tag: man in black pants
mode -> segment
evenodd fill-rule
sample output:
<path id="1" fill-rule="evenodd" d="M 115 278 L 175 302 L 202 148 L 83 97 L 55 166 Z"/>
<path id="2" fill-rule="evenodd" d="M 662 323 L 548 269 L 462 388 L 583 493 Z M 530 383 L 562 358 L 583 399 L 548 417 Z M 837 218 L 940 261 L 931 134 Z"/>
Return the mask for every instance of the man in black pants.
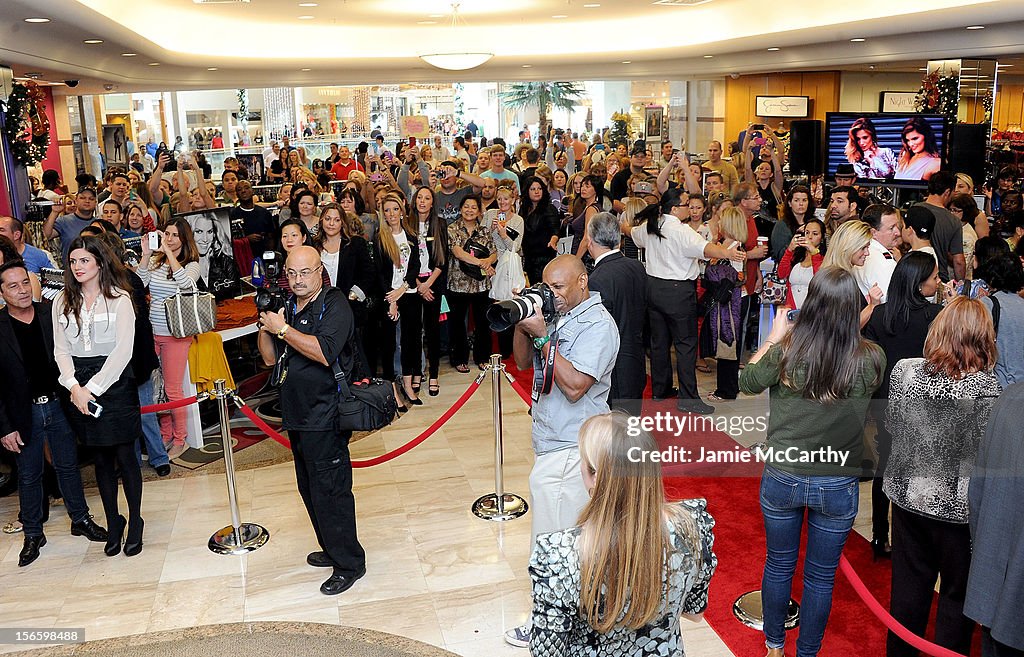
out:
<path id="1" fill-rule="evenodd" d="M 275 364 L 280 353 L 284 377 L 281 386 L 281 404 L 284 428 L 288 430 L 293 452 L 298 490 L 305 505 L 321 549 L 306 556 L 308 564 L 319 567 L 333 567 L 333 574 L 321 586 L 321 593 L 332 595 L 344 592 L 365 574 L 365 552 L 357 540 L 354 496 L 352 492 L 352 471 L 348 445 L 352 432 L 338 430 L 337 387 L 331 365 L 337 361 L 344 372 L 351 372 L 355 352 L 353 315 L 344 293 L 335 288 L 322 289 L 320 254 L 311 247 L 302 246 L 291 251 L 285 264 L 285 271 L 293 294 L 282 311 L 261 313 L 258 345 L 266 365 Z"/>
<path id="2" fill-rule="evenodd" d="M 38 558 L 40 548 L 47 543 L 43 533 L 44 495 L 42 480 L 44 465 L 44 446 L 48 443 L 67 511 L 71 519 L 71 534 L 99 542 L 107 540 L 107 531 L 93 522 L 85 498 L 77 458 L 77 442 L 63 413 L 61 402 L 63 387 L 58 384 L 59 373 L 54 357 L 53 330 L 49 304 L 33 303 L 29 275 L 22 260 L 13 260 L 0 267 L 0 292 L 7 305 L 0 312 L 0 370 L 5 374 L 0 379 L 0 440 L 5 448 L 17 455 L 21 517 L 24 527 L 24 545 L 19 557 L 19 566 L 27 566 Z"/>

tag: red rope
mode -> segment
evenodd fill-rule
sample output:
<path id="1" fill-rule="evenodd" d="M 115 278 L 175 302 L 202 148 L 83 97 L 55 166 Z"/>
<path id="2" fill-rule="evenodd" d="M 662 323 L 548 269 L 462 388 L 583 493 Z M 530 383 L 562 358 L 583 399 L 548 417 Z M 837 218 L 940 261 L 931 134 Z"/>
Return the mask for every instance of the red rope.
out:
<path id="1" fill-rule="evenodd" d="M 399 448 L 374 458 L 351 462 L 352 468 L 363 468 L 378 465 L 391 460 L 406 453 L 425 441 L 450 419 L 464 405 L 480 386 L 480 382 L 475 380 L 452 406 L 439 418 L 418 436 Z M 254 411 L 246 405 L 242 405 L 241 410 L 259 429 L 265 432 L 267 436 L 286 447 L 291 448 L 290 441 L 272 428 L 256 415 Z"/>
<path id="2" fill-rule="evenodd" d="M 913 633 L 891 616 L 872 594 L 844 555 L 840 557 L 840 569 L 847 578 L 857 594 L 873 614 L 891 631 L 904 641 L 916 649 L 934 657 L 966 657 L 958 653 L 933 643 Z"/>
<path id="3" fill-rule="evenodd" d="M 193 396 L 188 398 L 180 400 L 158 404 L 144 406 L 140 409 L 142 414 L 148 414 L 187 406 L 197 402 L 199 397 Z"/>
<path id="4" fill-rule="evenodd" d="M 532 397 L 530 393 L 526 391 L 518 381 L 506 372 L 507 378 L 512 388 L 529 407 L 532 407 Z"/>

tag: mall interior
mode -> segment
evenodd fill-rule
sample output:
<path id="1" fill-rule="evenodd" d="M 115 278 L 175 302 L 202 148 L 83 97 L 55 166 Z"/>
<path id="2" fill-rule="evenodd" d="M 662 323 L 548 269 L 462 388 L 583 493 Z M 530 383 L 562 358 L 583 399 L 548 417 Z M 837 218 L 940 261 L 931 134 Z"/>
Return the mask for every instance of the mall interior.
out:
<path id="1" fill-rule="evenodd" d="M 74 195 L 80 173 L 97 177 L 155 143 L 177 151 L 202 150 L 218 183 L 228 158 L 266 154 L 286 136 L 312 159 L 329 157 L 332 142 L 354 149 L 380 132 L 387 148 L 413 136 L 430 143 L 436 134 L 448 150 L 473 122 L 474 137 L 503 138 L 510 147 L 542 131 L 537 104 L 513 107 L 502 99 L 525 82 L 576 81 L 581 94 L 571 108 L 544 108 L 548 125 L 578 134 L 585 143 L 626 123 L 630 137 L 645 136 L 649 146 L 670 141 L 697 163 L 706 160 L 709 142 L 728 145 L 757 122 L 790 137 L 790 175 L 832 178 L 828 124 L 836 115 L 936 114 L 945 118 L 943 169 L 971 173 L 979 197 L 1005 165 L 1020 166 L 1024 150 L 1024 2 L 1013 0 L 863 0 L 859 3 L 733 0 L 524 0 L 512 4 L 471 0 L 209 0 L 5 0 L 0 27 L 0 96 L 6 111 L 0 157 L 0 215 L 38 223 L 45 217 L 34 198 L 44 171 L 57 171 L 63 191 Z M 438 392 L 378 432 L 356 434 L 351 444 L 353 477 L 359 539 L 366 551 L 366 575 L 338 597 L 318 592 L 324 572 L 305 563 L 317 540 L 298 491 L 291 452 L 228 402 L 224 427 L 234 444 L 233 463 L 225 463 L 218 401 L 190 406 L 188 447 L 165 478 L 144 467 L 145 548 L 139 556 L 108 558 L 100 545 L 69 534 L 64 507 L 53 505 L 39 561 L 20 569 L 21 533 L 0 534 L 0 653 L 125 655 L 132 645 L 157 645 L 150 654 L 174 654 L 159 642 L 206 642 L 205 653 L 228 635 L 227 649 L 288 649 L 301 654 L 405 655 L 522 656 L 529 651 L 507 644 L 504 635 L 531 615 L 531 512 L 499 522 L 480 517 L 478 500 L 501 489 L 528 499 L 534 458 L 529 405 L 518 393 L 530 378 L 517 370 L 461 373 L 443 361 Z M 719 563 L 703 619 L 681 623 L 686 654 L 707 657 L 762 655 L 765 638 L 734 605 L 743 593 L 759 590 L 765 554 L 755 474 L 697 470 L 682 475 L 686 497 L 707 497 L 716 526 Z M 836 575 L 835 600 L 821 655 L 885 650 L 886 628 L 845 573 Z M 256 354 L 255 324 L 221 331 L 238 392 L 263 420 L 280 430 L 280 410 Z M 889 562 L 871 559 L 871 481 L 860 483 L 860 508 L 846 554 L 859 581 L 886 604 Z M 259 525 L 270 539 L 250 551 L 225 555 L 213 550 L 211 536 L 240 522 Z M 17 633 L 71 629 L 97 645 L 93 654 Z M 97 519 L 103 515 L 91 467 L 84 467 L 85 495 Z M 0 524 L 17 521 L 18 494 L 0 497 Z M 955 96 L 942 108 L 925 87 L 938 81 Z M 740 497 L 749 507 L 747 516 L 725 513 Z M 697 373 L 700 390 L 714 389 L 714 374 Z M 764 432 L 735 438 L 745 448 L 764 439 Z M 25 116 L 10 114 L 10 101 L 18 97 Z"/>

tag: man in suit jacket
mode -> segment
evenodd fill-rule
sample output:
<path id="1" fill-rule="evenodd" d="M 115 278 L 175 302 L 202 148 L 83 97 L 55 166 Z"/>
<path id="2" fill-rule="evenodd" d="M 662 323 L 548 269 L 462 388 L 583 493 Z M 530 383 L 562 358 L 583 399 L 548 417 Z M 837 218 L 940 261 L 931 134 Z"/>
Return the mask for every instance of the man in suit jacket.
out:
<path id="1" fill-rule="evenodd" d="M 619 250 L 621 235 L 617 218 L 612 213 L 597 213 L 590 221 L 587 229 L 590 240 L 588 251 L 596 263 L 589 279 L 591 290 L 600 292 L 602 301 L 616 322 L 620 336 L 620 344 L 609 395 L 610 406 L 637 416 L 640 412 L 642 396 L 646 383 L 645 350 L 643 340 L 644 321 L 647 316 L 648 288 L 646 271 L 639 261 L 624 257 Z"/>
<path id="2" fill-rule="evenodd" d="M 1024 384 L 1019 383 L 1006 387 L 993 409 L 985 435 L 981 442 L 974 472 L 969 485 L 969 520 L 973 549 L 963 614 L 982 625 L 982 655 L 1011 656 L 1024 654 L 1024 626 L 1014 611 L 1024 606 L 1024 543 L 1019 539 L 1024 532 L 1024 517 L 1020 512 L 1020 502 L 1024 494 L 1024 445 L 1020 439 L 1020 429 L 1024 416 Z"/>
<path id="3" fill-rule="evenodd" d="M 53 325 L 49 304 L 33 303 L 29 275 L 22 260 L 13 260 L 0 267 L 0 292 L 7 306 L 0 311 L 0 370 L 4 375 L 0 380 L 0 444 L 17 455 L 21 518 L 24 528 L 24 545 L 19 557 L 19 566 L 27 566 L 39 557 L 39 549 L 47 543 L 43 531 L 43 499 L 42 476 L 44 460 L 44 444 L 48 444 L 66 509 L 71 519 L 71 533 L 99 542 L 107 540 L 107 531 L 93 522 L 86 502 L 77 459 L 77 442 L 63 412 L 57 366 L 54 357 Z"/>

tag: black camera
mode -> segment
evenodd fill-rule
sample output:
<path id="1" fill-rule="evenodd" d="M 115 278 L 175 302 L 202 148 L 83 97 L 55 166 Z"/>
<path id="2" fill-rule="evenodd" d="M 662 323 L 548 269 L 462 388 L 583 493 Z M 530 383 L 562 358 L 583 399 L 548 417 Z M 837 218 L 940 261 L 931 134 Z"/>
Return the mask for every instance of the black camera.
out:
<path id="1" fill-rule="evenodd" d="M 497 302 L 489 307 L 486 314 L 490 327 L 493 331 L 500 332 L 527 318 L 532 316 L 535 312 L 534 302 L 540 305 L 542 314 L 546 323 L 553 321 L 557 313 L 555 306 L 555 296 L 550 287 L 544 283 L 539 283 L 521 291 L 519 296 L 510 300 Z"/>
<path id="2" fill-rule="evenodd" d="M 281 268 L 280 256 L 275 251 L 265 251 L 262 256 L 263 277 L 264 283 L 256 292 L 254 301 L 259 312 L 278 312 L 286 306 L 287 294 L 278 284 Z"/>

